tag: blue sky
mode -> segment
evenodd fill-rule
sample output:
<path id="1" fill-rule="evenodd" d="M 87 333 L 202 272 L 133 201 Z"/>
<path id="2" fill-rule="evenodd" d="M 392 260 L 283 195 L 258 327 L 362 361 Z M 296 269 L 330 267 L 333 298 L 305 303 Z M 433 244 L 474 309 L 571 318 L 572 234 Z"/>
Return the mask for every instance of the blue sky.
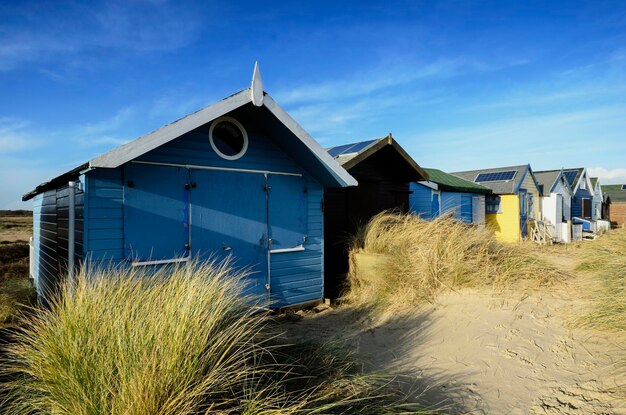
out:
<path id="1" fill-rule="evenodd" d="M 259 60 L 266 90 L 324 146 L 383 136 L 390 132 L 420 165 L 451 171 L 529 163 L 536 169 L 587 166 L 606 183 L 626 182 L 626 2 L 562 1 L 423 1 L 208 2 L 153 1 L 69 2 L 0 2 L 0 209 L 31 207 L 19 202 L 22 192 L 97 155 L 239 90 L 249 85 L 254 62 Z"/>

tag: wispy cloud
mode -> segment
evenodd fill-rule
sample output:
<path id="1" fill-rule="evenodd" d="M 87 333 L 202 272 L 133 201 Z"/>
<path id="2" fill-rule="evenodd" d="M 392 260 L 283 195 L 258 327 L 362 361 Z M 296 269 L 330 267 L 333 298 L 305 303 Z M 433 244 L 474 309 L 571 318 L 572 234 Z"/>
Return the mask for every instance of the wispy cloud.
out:
<path id="1" fill-rule="evenodd" d="M 29 123 L 28 121 L 5 117 L 0 117 L 0 153 L 13 153 L 31 149 L 37 147 L 41 144 L 41 141 L 33 137 L 27 130 Z"/>
<path id="2" fill-rule="evenodd" d="M 626 111 L 626 106 L 607 106 L 590 109 L 516 118 L 511 118 L 469 126 L 434 130 L 415 134 L 409 141 L 407 148 L 413 154 L 423 154 L 443 168 L 461 170 L 494 166 L 530 163 L 536 168 L 554 168 L 574 164 L 586 165 L 589 158 L 603 158 L 610 164 L 614 163 L 613 154 L 626 154 L 626 142 L 617 143 L 626 123 L 623 115 Z M 607 148 L 611 148 L 611 154 L 607 153 Z M 602 131 L 597 127 L 603 125 Z"/>
<path id="3" fill-rule="evenodd" d="M 161 2 L 122 2 L 112 1 L 94 5 L 83 5 L 79 3 L 58 7 L 53 3 L 47 6 L 43 3 L 36 3 L 29 5 L 0 8 L 0 20 L 5 15 L 12 15 L 12 24 L 5 23 L 0 26 L 0 70 L 6 71 L 19 68 L 28 63 L 44 61 L 52 59 L 62 62 L 59 58 L 69 56 L 114 50 L 120 53 L 131 53 L 174 50 L 187 44 L 195 38 L 200 29 L 199 18 L 186 6 Z M 37 10 L 19 10 L 32 8 L 34 4 Z M 177 15 L 178 19 L 171 19 L 171 15 Z M 29 16 L 22 19 L 14 16 Z"/>
<path id="4" fill-rule="evenodd" d="M 289 104 L 338 100 L 362 96 L 429 79 L 444 78 L 462 74 L 468 72 L 478 72 L 502 69 L 502 65 L 490 65 L 476 60 L 458 58 L 454 59 L 441 59 L 425 64 L 418 64 L 402 62 L 395 62 L 386 63 L 375 70 L 359 73 L 355 73 L 346 78 L 338 80 L 323 81 L 319 83 L 301 86 L 278 92 L 276 95 L 281 103 Z M 508 64 L 512 65 L 526 64 L 525 60 Z"/>
<path id="5" fill-rule="evenodd" d="M 620 168 L 608 169 L 601 167 L 591 167 L 587 169 L 592 177 L 599 177 L 601 184 L 622 184 L 626 183 L 626 168 Z"/>

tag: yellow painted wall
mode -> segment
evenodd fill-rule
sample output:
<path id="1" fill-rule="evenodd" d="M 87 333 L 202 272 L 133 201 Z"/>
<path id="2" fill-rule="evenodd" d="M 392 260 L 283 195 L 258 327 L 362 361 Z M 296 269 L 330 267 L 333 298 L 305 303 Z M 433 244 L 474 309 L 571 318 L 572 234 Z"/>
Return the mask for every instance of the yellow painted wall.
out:
<path id="1" fill-rule="evenodd" d="M 519 208 L 520 208 L 518 195 L 501 195 L 501 200 L 500 207 L 501 213 L 493 214 L 486 214 L 486 223 L 494 232 L 497 239 L 504 242 L 517 242 L 520 238 L 520 213 Z M 538 205 L 538 198 L 535 203 Z M 534 208 L 538 211 L 537 206 Z"/>

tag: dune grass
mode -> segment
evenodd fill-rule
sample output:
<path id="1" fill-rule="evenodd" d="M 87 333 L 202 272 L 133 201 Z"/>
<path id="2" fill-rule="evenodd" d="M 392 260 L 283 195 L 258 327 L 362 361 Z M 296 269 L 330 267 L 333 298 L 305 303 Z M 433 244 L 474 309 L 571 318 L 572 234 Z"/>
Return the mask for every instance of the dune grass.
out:
<path id="1" fill-rule="evenodd" d="M 563 277 L 562 273 L 553 266 L 531 254 L 518 245 L 507 245 L 497 242 L 488 229 L 467 225 L 444 216 L 431 221 L 424 220 L 415 215 L 384 212 L 373 217 L 354 239 L 351 261 L 350 289 L 346 296 L 349 301 L 358 304 L 368 304 L 386 308 L 399 308 L 433 300 L 441 290 L 488 285 L 500 289 L 507 288 L 518 282 L 523 281 L 543 286 Z M 358 257 L 360 253 L 381 255 L 381 262 L 375 267 L 376 278 L 363 280 L 358 269 Z"/>
<path id="2" fill-rule="evenodd" d="M 614 229 L 595 241 L 582 243 L 579 255 L 580 261 L 575 269 L 584 273 L 590 277 L 586 292 L 591 298 L 593 305 L 593 310 L 578 319 L 577 323 L 583 326 L 618 331 L 626 335 L 626 229 Z"/>
<path id="3" fill-rule="evenodd" d="M 429 413 L 404 403 L 389 387 L 389 378 L 361 375 L 359 364 L 350 354 L 327 345 L 287 344 L 273 331 L 270 316 L 253 306 L 253 299 L 241 296 L 245 273 L 232 271 L 228 263 L 210 262 L 176 266 L 149 273 L 137 268 L 121 268 L 91 271 L 80 275 L 72 291 L 66 285 L 48 309 L 36 310 L 24 322 L 24 327 L 8 348 L 2 367 L 3 375 L 12 380 L 3 384 L 5 400 L 0 393 L 0 406 L 8 414 L 110 415 L 199 414 L 252 414 Z"/>

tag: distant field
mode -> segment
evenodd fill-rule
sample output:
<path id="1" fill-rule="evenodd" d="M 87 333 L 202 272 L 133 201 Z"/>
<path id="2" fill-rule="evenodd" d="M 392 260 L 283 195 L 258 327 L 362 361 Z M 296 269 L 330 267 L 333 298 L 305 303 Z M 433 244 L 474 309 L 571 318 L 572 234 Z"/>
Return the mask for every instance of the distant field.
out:
<path id="1" fill-rule="evenodd" d="M 20 309 L 22 304 L 29 304 L 32 300 L 34 291 L 28 275 L 29 271 L 29 248 L 28 241 L 32 233 L 32 211 L 0 211 L 0 328 L 10 326 L 14 321 L 14 317 Z"/>

